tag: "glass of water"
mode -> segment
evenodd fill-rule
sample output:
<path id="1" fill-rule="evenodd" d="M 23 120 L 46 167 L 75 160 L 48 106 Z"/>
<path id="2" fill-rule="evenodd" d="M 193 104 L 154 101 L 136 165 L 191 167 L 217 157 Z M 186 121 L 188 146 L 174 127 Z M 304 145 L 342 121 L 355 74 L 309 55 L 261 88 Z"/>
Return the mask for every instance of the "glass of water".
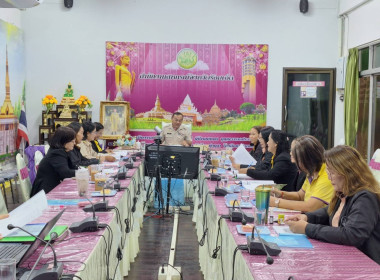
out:
<path id="1" fill-rule="evenodd" d="M 225 188 L 227 187 L 228 181 L 228 176 L 226 175 L 222 175 L 221 177 L 222 187 Z"/>
<path id="2" fill-rule="evenodd" d="M 245 188 L 242 188 L 241 191 L 241 202 L 244 203 L 249 203 L 250 199 L 250 190 Z"/>

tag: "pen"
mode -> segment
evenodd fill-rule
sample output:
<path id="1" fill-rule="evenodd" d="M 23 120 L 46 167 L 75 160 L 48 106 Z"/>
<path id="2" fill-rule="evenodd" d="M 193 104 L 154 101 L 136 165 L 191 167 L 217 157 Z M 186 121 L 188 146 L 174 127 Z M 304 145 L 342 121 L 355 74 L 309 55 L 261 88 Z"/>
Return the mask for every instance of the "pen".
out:
<path id="1" fill-rule="evenodd" d="M 253 162 L 252 162 L 248 165 L 247 169 L 252 166 Z"/>

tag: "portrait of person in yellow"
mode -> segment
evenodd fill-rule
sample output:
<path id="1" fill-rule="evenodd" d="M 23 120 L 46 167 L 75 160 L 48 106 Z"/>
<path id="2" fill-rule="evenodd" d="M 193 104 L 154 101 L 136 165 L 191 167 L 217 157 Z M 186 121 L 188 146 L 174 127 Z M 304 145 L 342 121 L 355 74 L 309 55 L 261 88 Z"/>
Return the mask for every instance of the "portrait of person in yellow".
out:
<path id="1" fill-rule="evenodd" d="M 135 73 L 134 71 L 130 72 L 128 68 L 130 63 L 130 57 L 126 55 L 125 55 L 120 58 L 120 64 L 122 65 L 116 65 L 115 68 L 115 80 L 117 93 L 116 96 L 115 101 L 126 101 L 130 97 L 135 81 Z"/>

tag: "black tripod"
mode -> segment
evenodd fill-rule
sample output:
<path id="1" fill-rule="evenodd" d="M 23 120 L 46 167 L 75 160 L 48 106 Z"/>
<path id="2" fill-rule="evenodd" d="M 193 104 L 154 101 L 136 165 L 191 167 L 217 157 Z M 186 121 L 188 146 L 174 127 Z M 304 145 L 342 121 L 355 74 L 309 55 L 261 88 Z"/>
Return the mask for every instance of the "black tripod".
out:
<path id="1" fill-rule="evenodd" d="M 152 178 L 151 178 L 147 193 L 146 201 L 148 202 L 150 198 L 150 191 L 153 175 L 155 178 L 155 192 L 158 196 L 158 201 L 159 211 L 160 213 L 162 209 L 162 217 L 164 217 L 164 201 L 162 189 L 162 184 L 161 177 L 162 169 L 161 171 L 162 166 L 160 164 L 159 152 L 159 148 L 161 143 L 161 139 L 159 135 L 154 138 L 154 144 L 151 145 L 157 144 L 157 147 L 156 162 L 154 170 L 154 176 L 152 173 Z"/>

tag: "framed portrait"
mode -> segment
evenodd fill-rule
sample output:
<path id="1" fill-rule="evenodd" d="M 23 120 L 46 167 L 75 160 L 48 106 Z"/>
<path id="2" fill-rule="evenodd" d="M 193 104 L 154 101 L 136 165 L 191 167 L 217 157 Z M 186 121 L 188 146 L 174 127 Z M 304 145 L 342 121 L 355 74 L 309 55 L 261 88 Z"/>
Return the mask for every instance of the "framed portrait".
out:
<path id="1" fill-rule="evenodd" d="M 130 103 L 125 101 L 100 101 L 100 121 L 104 127 L 103 135 L 103 139 L 115 140 L 119 138 L 127 132 L 129 131 L 130 107 Z"/>

